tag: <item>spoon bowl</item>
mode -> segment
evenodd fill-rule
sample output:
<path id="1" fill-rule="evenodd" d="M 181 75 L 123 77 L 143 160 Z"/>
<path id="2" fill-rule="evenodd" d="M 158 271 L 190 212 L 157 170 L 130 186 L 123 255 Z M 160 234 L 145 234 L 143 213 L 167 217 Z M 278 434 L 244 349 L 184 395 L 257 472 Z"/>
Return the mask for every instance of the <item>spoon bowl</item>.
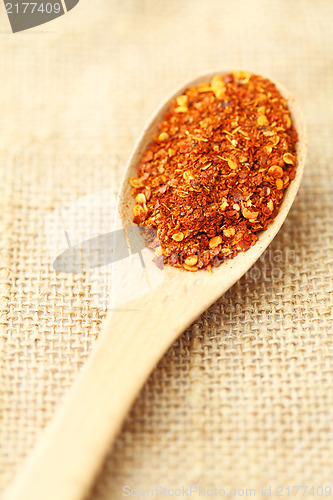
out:
<path id="1" fill-rule="evenodd" d="M 267 229 L 259 234 L 259 241 L 246 252 L 238 254 L 235 258 L 225 261 L 211 273 L 203 270 L 194 273 L 165 265 L 162 282 L 155 288 L 108 313 L 93 352 L 62 406 L 32 453 L 20 477 L 7 492 L 4 500 L 79 500 L 86 496 L 99 470 L 105 456 L 135 398 L 155 365 L 173 342 L 194 320 L 237 281 L 258 259 L 282 226 L 299 188 L 304 168 L 307 143 L 305 126 L 301 111 L 288 91 L 280 84 L 271 79 L 287 102 L 294 125 L 298 133 L 297 153 L 298 163 L 295 177 L 286 190 L 277 216 Z M 140 136 L 129 161 L 123 180 L 118 202 L 119 223 L 124 227 L 131 225 L 134 202 L 130 192 L 129 178 L 137 176 L 138 166 L 143 153 L 150 142 L 171 101 L 189 87 L 208 80 L 219 72 L 215 71 L 197 78 L 177 89 L 158 109 Z M 113 284 L 117 297 L 117 285 L 121 286 L 127 278 L 128 270 L 124 269 L 116 273 Z"/>
<path id="2" fill-rule="evenodd" d="M 282 96 L 286 99 L 293 123 L 298 133 L 298 141 L 296 147 L 298 162 L 295 177 L 286 190 L 277 216 L 267 229 L 260 233 L 258 242 L 247 251 L 240 253 L 232 259 L 227 259 L 210 274 L 204 270 L 193 273 L 170 266 L 165 266 L 164 286 L 175 285 L 178 300 L 182 301 L 184 290 L 191 289 L 192 299 L 197 294 L 199 301 L 195 306 L 189 322 L 197 317 L 230 288 L 258 259 L 273 239 L 281 227 L 290 209 L 298 191 L 304 170 L 307 146 L 306 128 L 302 113 L 295 100 L 287 89 L 279 83 L 269 78 L 276 86 Z M 124 174 L 118 199 L 118 215 L 124 227 L 132 225 L 134 200 L 131 194 L 131 188 L 128 178 L 137 176 L 139 164 L 142 156 L 157 130 L 157 125 L 161 122 L 173 99 L 182 94 L 190 87 L 195 86 L 204 81 L 209 81 L 215 74 L 227 74 L 214 71 L 195 79 L 180 87 L 167 98 L 154 113 L 139 137 L 135 146 Z"/>

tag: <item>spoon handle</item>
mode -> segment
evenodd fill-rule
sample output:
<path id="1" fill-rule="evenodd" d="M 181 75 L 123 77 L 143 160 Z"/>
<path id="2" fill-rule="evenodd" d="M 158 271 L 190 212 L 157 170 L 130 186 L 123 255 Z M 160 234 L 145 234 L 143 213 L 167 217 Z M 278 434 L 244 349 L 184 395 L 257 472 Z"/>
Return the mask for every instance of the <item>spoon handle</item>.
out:
<path id="1" fill-rule="evenodd" d="M 31 455 L 25 469 L 5 496 L 5 500 L 77 500 L 86 496 L 107 452 L 135 398 L 153 368 L 166 350 L 193 318 L 189 312 L 181 317 L 180 311 L 174 311 L 175 302 L 168 299 L 169 292 L 163 287 L 108 314 L 94 350 L 61 408 Z"/>

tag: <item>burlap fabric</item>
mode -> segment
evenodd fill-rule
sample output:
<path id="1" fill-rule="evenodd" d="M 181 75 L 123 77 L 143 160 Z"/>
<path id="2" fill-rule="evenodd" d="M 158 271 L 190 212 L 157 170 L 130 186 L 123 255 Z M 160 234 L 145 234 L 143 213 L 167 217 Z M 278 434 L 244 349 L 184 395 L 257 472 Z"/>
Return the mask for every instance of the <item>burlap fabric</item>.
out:
<path id="1" fill-rule="evenodd" d="M 24 33 L 11 34 L 3 6 L 0 13 L 0 37 L 1 81 L 0 104 L 1 218 L 0 309 L 2 346 L 1 359 L 1 475 L 3 488 L 19 474 L 24 461 L 93 348 L 105 313 L 92 298 L 89 273 L 75 275 L 53 272 L 45 242 L 44 219 L 57 207 L 107 187 L 118 188 L 121 175 L 137 135 L 160 100 L 182 82 L 215 68 L 247 69 L 272 76 L 287 86 L 295 95 L 303 109 L 308 126 L 309 146 L 307 165 L 300 193 L 283 227 L 262 260 L 190 327 L 165 355 L 142 390 L 91 493 L 90 500 L 117 500 L 123 497 L 123 487 L 140 488 L 196 486 L 221 488 L 239 498 L 251 487 L 260 498 L 262 488 L 272 488 L 271 497 L 279 496 L 277 488 L 298 485 L 317 488 L 331 485 L 333 478 L 333 351 L 332 340 L 333 274 L 332 182 L 333 82 L 333 4 L 329 0 L 275 1 L 120 1 L 81 1 L 70 13 L 48 24 Z"/>

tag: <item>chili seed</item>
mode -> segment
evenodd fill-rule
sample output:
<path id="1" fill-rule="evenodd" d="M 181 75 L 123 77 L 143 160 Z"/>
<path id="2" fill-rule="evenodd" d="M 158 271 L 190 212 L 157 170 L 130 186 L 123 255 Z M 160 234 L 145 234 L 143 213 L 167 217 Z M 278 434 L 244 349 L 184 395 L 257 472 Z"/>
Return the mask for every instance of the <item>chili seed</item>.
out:
<path id="1" fill-rule="evenodd" d="M 221 207 L 221 210 L 224 211 L 229 205 L 230 204 L 226 201 L 228 200 L 223 200 L 220 207 Z"/>
<path id="2" fill-rule="evenodd" d="M 139 178 L 131 177 L 129 180 L 131 186 L 136 189 L 144 186 L 144 180 L 146 179 L 142 178 L 138 177 Z"/>
<path id="3" fill-rule="evenodd" d="M 192 256 L 188 256 L 185 260 L 185 264 L 188 266 L 194 266 L 196 265 L 198 261 L 198 257 L 195 255 L 190 255 Z"/>
<path id="4" fill-rule="evenodd" d="M 159 246 L 155 248 L 154 252 L 156 256 L 161 256 L 163 253 L 162 248 L 163 247 Z"/>
<path id="5" fill-rule="evenodd" d="M 267 204 L 267 207 L 272 213 L 274 209 L 274 205 L 272 200 L 270 200 Z"/>
<path id="6" fill-rule="evenodd" d="M 159 134 L 158 139 L 159 141 L 163 142 L 168 140 L 169 138 L 169 137 L 168 133 L 164 132 L 163 132 Z"/>
<path id="7" fill-rule="evenodd" d="M 230 169 L 235 170 L 237 169 L 237 163 L 231 159 L 228 159 L 228 165 Z"/>
<path id="8" fill-rule="evenodd" d="M 232 73 L 236 81 L 240 82 L 240 83 L 244 84 L 248 83 L 252 75 L 253 74 L 247 71 L 233 71 Z"/>
<path id="9" fill-rule="evenodd" d="M 188 171 L 184 171 L 183 176 L 183 177 L 185 181 L 189 181 L 194 180 L 194 178 L 191 172 L 187 170 Z"/>
<path id="10" fill-rule="evenodd" d="M 280 178 L 279 177 L 276 181 L 276 187 L 278 190 L 282 190 L 284 185 L 284 183 L 282 179 Z"/>
<path id="11" fill-rule="evenodd" d="M 274 138 L 273 136 L 273 139 L 271 143 L 272 147 L 276 147 L 280 140 L 280 137 L 279 136 L 275 136 Z"/>
<path id="12" fill-rule="evenodd" d="M 292 154 L 290 153 L 286 153 L 283 155 L 283 159 L 285 163 L 293 165 L 294 163 L 294 159 Z"/>
<path id="13" fill-rule="evenodd" d="M 284 121 L 287 128 L 288 129 L 290 128 L 292 124 L 290 116 L 287 114 L 285 115 L 284 116 Z"/>
<path id="14" fill-rule="evenodd" d="M 197 266 L 191 266 L 186 264 L 185 263 L 183 267 L 188 271 L 195 272 L 199 269 L 198 268 Z"/>
<path id="15" fill-rule="evenodd" d="M 182 106 L 187 107 L 188 103 L 188 96 L 186 95 L 182 95 L 178 97 L 177 96 L 176 101 L 178 106 Z"/>
<path id="16" fill-rule="evenodd" d="M 268 174 L 275 178 L 281 178 L 283 175 L 283 170 L 280 166 L 274 165 L 275 166 L 271 166 L 268 171 Z"/>
<path id="17" fill-rule="evenodd" d="M 175 110 L 176 113 L 186 113 L 188 110 L 187 106 L 178 106 Z"/>
<path id="18" fill-rule="evenodd" d="M 224 229 L 223 232 L 224 236 L 229 237 L 234 236 L 235 234 L 235 228 L 231 227 Z"/>
<path id="19" fill-rule="evenodd" d="M 182 241 L 184 238 L 184 234 L 182 232 L 178 232 L 172 235 L 172 239 L 178 242 Z"/>
<path id="20" fill-rule="evenodd" d="M 140 193 L 136 196 L 135 201 L 138 203 L 142 204 L 146 203 L 146 198 L 144 194 L 142 193 Z"/>
<path id="21" fill-rule="evenodd" d="M 222 243 L 222 239 L 221 236 L 216 236 L 212 238 L 211 238 L 209 242 L 209 246 L 212 250 L 213 249 L 217 247 Z"/>
<path id="22" fill-rule="evenodd" d="M 224 96 L 226 88 L 225 89 L 225 84 L 223 80 L 221 75 L 217 75 L 212 79 L 211 84 L 211 88 L 217 99 L 221 100 Z"/>
<path id="23" fill-rule="evenodd" d="M 255 219 L 259 214 L 260 213 L 253 210 L 249 210 L 249 209 L 245 207 L 242 212 L 243 216 L 247 219 Z"/>
<path id="24" fill-rule="evenodd" d="M 143 207 L 140 205 L 135 205 L 133 209 L 133 212 L 134 216 L 138 216 L 142 215 L 145 211 Z"/>
<path id="25" fill-rule="evenodd" d="M 258 125 L 261 126 L 268 126 L 269 124 L 268 120 L 266 116 L 267 115 L 259 115 L 258 119 L 257 120 Z"/>

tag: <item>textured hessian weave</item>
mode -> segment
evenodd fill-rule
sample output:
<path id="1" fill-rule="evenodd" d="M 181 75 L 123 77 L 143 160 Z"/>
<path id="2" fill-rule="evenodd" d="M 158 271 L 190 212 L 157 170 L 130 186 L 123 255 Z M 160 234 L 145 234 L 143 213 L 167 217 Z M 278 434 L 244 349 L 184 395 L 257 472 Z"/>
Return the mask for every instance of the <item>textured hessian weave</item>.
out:
<path id="1" fill-rule="evenodd" d="M 262 486 L 330 485 L 333 477 L 333 327 L 333 183 L 333 90 L 333 4 L 328 1 L 187 1 L 81 1 L 70 13 L 46 25 L 23 33 L 12 35 L 3 9 L 0 14 L 0 54 L 2 71 L 0 99 L 1 236 L 0 247 L 1 423 L 0 428 L 2 488 L 18 475 L 27 456 L 92 350 L 105 314 L 94 301 L 89 273 L 75 275 L 53 272 L 45 242 L 44 223 L 51 211 L 80 197 L 109 187 L 117 189 L 136 136 L 161 99 L 178 85 L 212 69 L 248 69 L 277 79 L 291 90 L 304 110 L 309 136 L 309 150 L 304 180 L 296 201 L 282 229 L 261 260 L 234 287 L 195 322 L 169 350 L 150 377 L 134 405 L 90 495 L 90 500 L 120 500 L 123 486 L 148 488 L 197 485 L 203 488 L 255 488 L 258 497 Z M 93 226 L 94 217 L 86 221 Z"/>

